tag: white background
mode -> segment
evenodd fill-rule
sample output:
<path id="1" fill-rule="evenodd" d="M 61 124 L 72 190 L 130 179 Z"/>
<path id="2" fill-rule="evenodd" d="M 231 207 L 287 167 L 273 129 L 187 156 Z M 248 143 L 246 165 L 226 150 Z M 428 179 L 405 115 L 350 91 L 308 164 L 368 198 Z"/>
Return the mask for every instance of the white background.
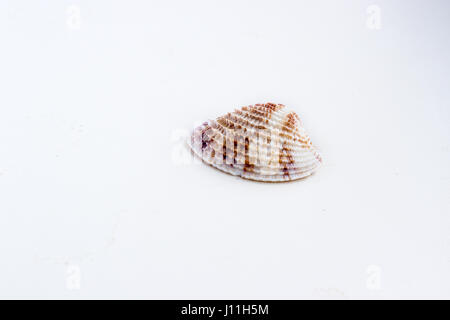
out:
<path id="1" fill-rule="evenodd" d="M 267 299 L 326 298 L 450 298 L 450 113 L 449 72 L 450 6 L 448 1 L 99 1 L 2 1 L 0 7 L 0 298 L 263 298 Z M 216 117 L 241 106 L 267 102 L 283 103 L 297 112 L 323 156 L 324 165 L 313 177 L 293 183 L 263 184 L 238 179 L 201 164 L 184 164 L 182 135 L 197 122 Z M 367 8 L 375 4 L 381 11 L 379 25 Z"/>

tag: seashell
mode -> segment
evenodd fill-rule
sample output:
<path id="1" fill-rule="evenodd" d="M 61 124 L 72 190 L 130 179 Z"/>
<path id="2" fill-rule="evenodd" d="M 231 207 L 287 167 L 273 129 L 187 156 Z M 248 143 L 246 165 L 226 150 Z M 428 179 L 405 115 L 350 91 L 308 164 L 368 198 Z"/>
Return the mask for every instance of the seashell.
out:
<path id="1" fill-rule="evenodd" d="M 205 122 L 193 130 L 188 143 L 192 151 L 205 162 L 222 171 L 248 179 L 267 182 L 279 182 L 290 181 L 304 178 L 314 173 L 322 161 L 321 157 L 306 133 L 297 114 L 289 110 L 282 104 L 267 103 L 243 107 L 216 119 Z"/>

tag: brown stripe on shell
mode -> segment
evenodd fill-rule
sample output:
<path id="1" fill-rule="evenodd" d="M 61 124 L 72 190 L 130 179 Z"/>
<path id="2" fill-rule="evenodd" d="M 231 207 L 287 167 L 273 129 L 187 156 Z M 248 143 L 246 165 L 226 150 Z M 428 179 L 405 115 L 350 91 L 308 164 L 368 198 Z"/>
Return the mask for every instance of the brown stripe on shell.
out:
<path id="1" fill-rule="evenodd" d="M 249 108 L 245 109 L 243 108 L 242 110 L 246 111 L 251 114 L 253 114 L 259 117 L 260 121 L 266 124 L 269 124 L 269 120 L 271 119 L 272 113 L 267 111 L 268 110 L 259 110 L 259 109 L 255 107 L 253 108 Z"/>
<path id="2" fill-rule="evenodd" d="M 287 114 L 285 122 L 284 121 L 284 126 L 291 129 L 295 131 L 297 123 L 298 116 L 293 112 Z"/>
<path id="3" fill-rule="evenodd" d="M 243 117 L 249 118 L 254 121 L 260 123 L 265 123 L 265 119 L 262 117 L 255 114 L 255 112 L 249 112 Z M 261 129 L 266 129 L 266 127 L 265 126 L 261 124 L 258 128 L 261 127 Z"/>
<path id="4" fill-rule="evenodd" d="M 248 137 L 245 137 L 245 157 L 244 172 L 253 172 L 255 165 L 250 163 L 249 152 L 249 146 L 250 142 Z"/>
<path id="5" fill-rule="evenodd" d="M 284 106 L 285 105 L 278 104 L 278 105 L 271 103 L 267 103 L 265 104 L 256 104 L 253 106 L 243 107 L 242 110 L 251 113 L 255 114 L 263 118 L 265 123 L 268 124 L 270 119 L 271 119 L 273 113 L 283 108 Z"/>
<path id="6" fill-rule="evenodd" d="M 285 107 L 285 106 L 281 104 L 267 103 L 265 104 L 257 104 L 243 107 L 242 110 L 248 111 L 249 109 L 253 109 L 261 111 L 264 111 L 271 115 L 272 114 L 275 112 L 280 110 Z"/>
<path id="7" fill-rule="evenodd" d="M 283 131 L 285 131 L 294 134 L 298 132 L 298 125 L 300 121 L 299 117 L 298 116 L 295 112 L 289 112 L 285 117 L 283 121 L 282 126 Z"/>
<path id="8" fill-rule="evenodd" d="M 283 142 L 280 150 L 279 159 L 279 164 L 283 166 L 283 172 L 285 176 L 290 176 L 289 171 L 289 167 L 295 166 L 295 161 L 292 153 L 292 149 L 287 146 L 286 142 Z M 291 112 L 286 115 L 282 125 L 282 130 L 287 132 L 291 131 L 292 132 L 296 132 L 299 118 L 295 112 Z M 280 132 L 280 137 L 290 138 L 284 134 Z M 303 143 L 303 141 L 298 137 L 294 136 L 294 140 L 297 139 Z"/>
<path id="9" fill-rule="evenodd" d="M 280 166 L 283 166 L 282 171 L 284 176 L 289 177 L 290 175 L 289 171 L 291 166 L 292 167 L 295 163 L 295 161 L 292 155 L 292 150 L 283 143 L 281 148 L 280 149 L 279 158 L 279 162 Z"/>
<path id="10" fill-rule="evenodd" d="M 238 152 L 238 147 L 237 149 L 238 143 L 238 142 L 236 138 L 236 136 L 234 136 L 234 151 L 233 162 L 236 163 L 237 156 Z"/>
<path id="11" fill-rule="evenodd" d="M 224 134 L 223 137 L 223 160 L 224 164 L 226 162 L 227 154 L 226 138 Z"/>
<path id="12" fill-rule="evenodd" d="M 300 119 L 298 115 L 294 112 L 291 112 L 286 115 L 281 127 L 282 131 L 284 131 L 279 134 L 281 138 L 291 139 L 295 141 L 298 141 L 304 145 L 306 146 L 304 147 L 310 149 L 310 143 L 309 138 L 305 139 L 303 139 L 300 135 L 298 131 L 298 126 L 300 123 Z M 282 133 L 285 132 L 289 134 Z"/>
<path id="13" fill-rule="evenodd" d="M 221 117 L 217 119 L 217 123 L 226 129 L 235 129 L 235 127 L 234 122 L 230 121 L 229 118 L 231 115 L 230 113 L 225 116 Z"/>
<path id="14" fill-rule="evenodd" d="M 243 118 L 242 111 L 238 110 L 236 110 L 234 115 L 230 113 L 224 116 L 217 119 L 217 122 L 223 127 L 227 129 L 244 129 L 244 133 L 246 131 L 246 127 L 251 127 L 257 129 L 263 129 L 264 127 L 259 126 L 255 125 L 246 119 Z M 237 116 L 238 115 L 242 116 L 241 117 L 241 118 Z"/>
<path id="15" fill-rule="evenodd" d="M 248 120 L 245 118 L 250 117 L 254 120 L 259 121 L 257 122 L 262 122 L 261 119 L 263 118 L 258 118 L 252 115 L 253 116 L 249 116 L 249 114 L 245 114 L 242 110 L 236 110 L 235 113 L 240 116 L 241 116 L 241 119 L 237 119 L 237 117 L 236 116 L 236 121 L 240 121 L 243 122 L 242 125 L 245 126 L 245 125 L 254 129 L 262 130 L 266 130 L 266 126 L 262 125 L 257 125 L 252 123 Z"/>
<path id="16" fill-rule="evenodd" d="M 267 109 L 272 111 L 273 112 L 277 111 L 284 107 L 285 106 L 281 104 L 267 103 L 261 106 L 265 107 Z"/>

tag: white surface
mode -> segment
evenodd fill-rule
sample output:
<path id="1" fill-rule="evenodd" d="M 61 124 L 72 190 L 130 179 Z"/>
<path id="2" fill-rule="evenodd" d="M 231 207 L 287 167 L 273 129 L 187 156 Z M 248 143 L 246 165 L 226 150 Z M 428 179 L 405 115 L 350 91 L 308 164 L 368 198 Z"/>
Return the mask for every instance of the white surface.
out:
<path id="1" fill-rule="evenodd" d="M 0 292 L 0 298 L 422 298 L 450 298 L 450 183 L 449 2 L 443 1 L 6 1 L 0 3 Z M 291 184 L 263 184 L 242 180 L 199 164 L 179 165 L 179 135 L 199 121 L 215 117 L 240 106 L 269 101 L 286 104 L 298 112 L 314 143 L 321 149 L 325 164 L 315 176 Z M 367 28 L 367 7 L 373 3 L 381 8 L 381 30 Z M 80 26 L 74 17 L 80 9 Z"/>

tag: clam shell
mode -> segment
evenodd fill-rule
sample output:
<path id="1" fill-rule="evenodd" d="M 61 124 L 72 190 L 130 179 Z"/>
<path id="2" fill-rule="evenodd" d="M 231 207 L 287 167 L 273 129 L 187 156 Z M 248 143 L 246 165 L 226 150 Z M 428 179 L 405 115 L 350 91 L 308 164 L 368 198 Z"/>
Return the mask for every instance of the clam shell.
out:
<path id="1" fill-rule="evenodd" d="M 266 103 L 243 107 L 216 119 L 205 122 L 193 130 L 188 143 L 193 152 L 205 162 L 222 171 L 248 179 L 267 182 L 282 182 L 300 179 L 312 175 L 322 162 L 321 157 L 306 133 L 297 114 L 289 110 L 281 104 Z"/>

